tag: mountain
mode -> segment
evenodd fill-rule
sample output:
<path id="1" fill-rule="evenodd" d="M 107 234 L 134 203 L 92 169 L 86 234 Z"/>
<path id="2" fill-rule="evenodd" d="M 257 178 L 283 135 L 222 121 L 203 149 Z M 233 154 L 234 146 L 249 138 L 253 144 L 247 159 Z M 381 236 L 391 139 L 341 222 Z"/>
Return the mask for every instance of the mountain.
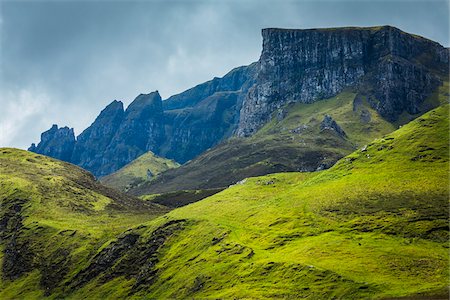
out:
<path id="1" fill-rule="evenodd" d="M 256 176 L 279 172 L 306 171 L 314 171 L 329 168 L 338 160 L 356 149 L 364 146 L 374 139 L 391 132 L 419 115 L 402 114 L 400 119 L 395 122 L 390 122 L 383 118 L 370 104 L 367 97 L 359 95 L 357 90 L 347 90 L 334 97 L 309 104 L 299 103 L 291 103 L 280 107 L 281 117 L 276 116 L 250 137 L 234 137 L 203 153 L 196 158 L 178 168 L 164 172 L 152 181 L 130 189 L 128 193 L 138 195 L 158 194 L 184 190 L 199 190 L 225 188 L 247 177 Z M 449 102 L 448 87 L 448 80 L 419 106 L 420 112 Z"/>
<path id="2" fill-rule="evenodd" d="M 179 167 L 179 164 L 174 161 L 156 156 L 155 154 L 149 151 L 131 162 L 117 171 L 100 179 L 101 183 L 112 188 L 118 189 L 125 192 L 132 187 L 137 186 L 142 183 L 151 180 L 160 173 L 170 169 Z"/>
<path id="3" fill-rule="evenodd" d="M 449 187 L 448 182 L 449 148 L 449 105 L 445 104 L 423 115 L 392 133 L 375 140 L 340 160 L 330 169 L 318 172 L 296 172 L 275 174 L 247 179 L 213 196 L 155 218 L 157 213 L 149 202 L 136 203 L 130 196 L 130 204 L 104 196 L 90 185 L 97 185 L 89 174 L 71 165 L 28 152 L 10 149 L 0 149 L 0 194 L 7 208 L 1 211 L 2 237 L 2 270 L 0 294 L 1 299 L 19 298 L 34 299 L 47 295 L 54 298 L 95 299 L 103 298 L 120 299 L 228 298 L 397 299 L 444 299 L 448 298 Z M 333 122 L 325 118 L 323 130 L 339 132 Z"/>
<path id="4" fill-rule="evenodd" d="M 38 146 L 32 145 L 29 150 L 37 153 L 46 154 L 58 159 L 76 164 L 100 177 L 113 173 L 147 151 L 151 151 L 156 154 L 183 163 L 193 158 L 231 135 L 237 126 L 238 120 L 238 115 L 244 95 L 253 82 L 255 64 L 248 66 L 240 67 L 231 71 L 222 78 L 215 78 L 163 101 L 157 91 L 147 94 L 141 94 L 124 110 L 122 102 L 115 100 L 104 109 L 92 124 L 76 138 L 71 137 L 71 148 L 67 148 L 57 132 L 53 128 L 42 135 L 41 141 Z"/>
<path id="5" fill-rule="evenodd" d="M 391 123 L 395 123 L 405 115 L 417 115 L 434 107 L 423 107 L 424 102 L 444 81 L 448 81 L 449 51 L 437 43 L 419 36 L 409 34 L 390 26 L 368 28 L 286 29 L 267 28 L 262 30 L 263 48 L 259 62 L 232 70 L 222 78 L 216 78 L 163 101 L 157 93 L 138 96 L 125 113 L 121 112 L 119 104 L 113 102 L 110 106 L 117 112 L 97 117 L 103 122 L 95 122 L 77 138 L 71 158 L 66 160 L 83 167 L 100 177 L 110 174 L 147 151 L 151 151 L 160 156 L 173 159 L 181 164 L 197 157 L 205 151 L 234 136 L 248 137 L 253 135 L 266 124 L 275 118 L 282 119 L 285 114 L 284 106 L 297 103 L 309 104 L 332 97 L 349 90 L 359 99 L 365 99 L 371 109 Z M 61 152 L 53 150 L 61 148 L 57 136 L 47 138 L 57 142 L 49 143 L 43 141 L 29 150 L 41 153 L 49 153 L 62 160 Z M 98 140 L 96 133 L 91 139 L 91 131 L 95 133 L 104 130 L 97 127 L 106 127 L 105 139 Z M 303 162 L 311 168 L 321 160 L 315 155 L 311 162 Z M 346 154 L 350 151 L 345 146 L 341 153 Z"/>
<path id="6" fill-rule="evenodd" d="M 411 114 L 419 113 L 419 106 L 441 83 L 440 75 L 448 75 L 449 51 L 437 43 L 418 36 L 412 35 L 390 26 L 382 27 L 296 30 L 270 28 L 262 30 L 263 40 L 263 49 L 258 64 L 256 83 L 249 91 L 243 103 L 237 135 L 242 136 L 251 135 L 271 118 L 271 114 L 287 103 L 311 103 L 318 100 L 335 96 L 345 88 L 350 86 L 358 88 L 361 94 L 367 97 L 372 108 L 378 111 L 387 120 L 394 121 L 405 111 Z"/>
<path id="7" fill-rule="evenodd" d="M 43 154 L 51 157 L 55 157 L 68 162 L 71 158 L 75 144 L 76 143 L 73 129 L 69 129 L 68 127 L 63 127 L 59 128 L 55 123 L 50 129 L 46 131 L 41 134 L 41 141 L 37 146 L 33 143 L 28 150 L 34 152 Z"/>

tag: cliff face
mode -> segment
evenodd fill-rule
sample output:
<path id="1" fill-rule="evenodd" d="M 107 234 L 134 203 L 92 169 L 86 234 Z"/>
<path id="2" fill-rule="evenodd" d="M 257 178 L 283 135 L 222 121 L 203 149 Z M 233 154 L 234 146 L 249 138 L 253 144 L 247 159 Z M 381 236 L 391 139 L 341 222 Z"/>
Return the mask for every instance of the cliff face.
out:
<path id="1" fill-rule="evenodd" d="M 247 92 L 249 87 L 254 84 L 255 70 L 255 65 L 251 65 L 234 69 L 222 78 L 216 78 L 163 101 L 158 92 L 140 95 L 124 110 L 122 102 L 115 100 L 104 109 L 92 124 L 75 139 L 72 132 L 72 147 L 68 148 L 61 144 L 65 142 L 52 134 L 50 139 L 45 132 L 42 140 L 38 147 L 30 147 L 29 150 L 61 159 L 79 165 L 99 177 L 107 175 L 119 169 L 147 151 L 151 151 L 158 155 L 174 159 L 180 162 L 186 162 L 226 138 L 232 135 L 237 126 L 239 113 L 243 99 Z M 62 155 L 60 151 L 63 146 L 65 151 Z M 46 140 L 52 139 L 51 143 Z"/>
<path id="2" fill-rule="evenodd" d="M 96 119 L 92 125 L 85 130 L 78 136 L 74 151 L 70 161 L 88 170 L 96 170 L 101 169 L 104 161 L 102 155 L 106 149 L 107 149 L 119 128 L 124 118 L 124 110 L 122 102 L 115 100 L 105 108 Z"/>
<path id="3" fill-rule="evenodd" d="M 182 163 L 193 158 L 223 140 L 231 136 L 237 127 L 242 102 L 249 89 L 254 83 L 256 67 L 256 63 L 247 66 L 241 67 L 232 70 L 222 78 L 216 78 L 163 101 L 163 107 L 165 108 L 166 130 L 167 141 L 160 149 L 159 155 L 170 158 Z"/>
<path id="4" fill-rule="evenodd" d="M 309 103 L 322 99 L 332 97 L 347 87 L 359 89 L 370 98 L 371 105 L 387 119 L 393 121 L 404 111 L 417 114 L 419 104 L 441 83 L 435 72 L 448 72 L 448 50 L 432 41 L 405 33 L 396 28 L 386 26 L 374 28 L 349 28 L 298 30 L 276 29 L 266 29 L 262 30 L 263 40 L 263 50 L 257 68 L 257 77 L 255 85 L 249 90 L 240 113 L 240 120 L 237 136 L 250 136 L 270 119 L 272 114 L 287 103 L 296 102 Z"/>
<path id="5" fill-rule="evenodd" d="M 71 157 L 74 148 L 75 142 L 75 138 L 73 128 L 63 127 L 59 128 L 55 123 L 50 129 L 46 131 L 41 134 L 41 140 L 37 146 L 33 143 L 28 150 L 55 158 L 65 161 L 69 161 Z"/>
<path id="6" fill-rule="evenodd" d="M 295 102 L 310 103 L 334 96 L 347 88 L 359 94 L 356 99 L 364 99 L 387 120 L 394 121 L 404 112 L 414 114 L 419 112 L 421 103 L 441 82 L 441 78 L 448 76 L 449 60 L 449 51 L 437 43 L 418 36 L 405 33 L 395 27 L 383 27 L 294 30 L 269 28 L 262 31 L 263 49 L 259 61 L 250 65 L 234 69 L 223 77 L 213 79 L 163 101 L 157 92 L 138 96 L 125 111 L 121 102 L 115 101 L 103 110 L 94 123 L 75 139 L 68 128 L 53 128 L 43 134 L 41 143 L 37 146 L 31 146 L 30 150 L 74 163 L 90 171 L 98 177 L 112 173 L 147 151 L 185 163 L 234 134 L 242 137 L 252 135 L 273 117 L 280 121 L 284 118 L 283 108 L 286 104 Z"/>

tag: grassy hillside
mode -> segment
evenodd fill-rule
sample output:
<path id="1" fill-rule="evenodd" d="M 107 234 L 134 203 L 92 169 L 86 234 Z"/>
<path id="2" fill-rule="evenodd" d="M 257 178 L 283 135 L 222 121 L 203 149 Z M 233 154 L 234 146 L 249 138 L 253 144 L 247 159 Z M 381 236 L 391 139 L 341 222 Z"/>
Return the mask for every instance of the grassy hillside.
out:
<path id="1" fill-rule="evenodd" d="M 449 188 L 448 105 L 444 105 L 390 134 L 367 144 L 341 160 L 329 170 L 312 173 L 282 173 L 247 179 L 205 200 L 174 210 L 163 216 L 135 226 L 104 245 L 97 244 L 90 259 L 78 264 L 76 275 L 67 276 L 51 296 L 71 299 L 128 298 L 257 298 L 360 299 L 394 298 L 398 297 L 448 299 L 449 231 Z M 24 284 L 24 279 L 20 278 L 6 286 L 7 296 L 17 295 L 20 289 L 30 289 L 30 295 L 41 295 L 43 291 L 31 293 L 38 285 Z M 39 275 L 33 272 L 26 278 Z"/>
<path id="2" fill-rule="evenodd" d="M 153 177 L 167 170 L 179 167 L 179 164 L 175 161 L 156 156 L 155 154 L 149 151 L 114 173 L 100 179 L 101 182 L 107 186 L 123 191 L 126 191 L 131 188 L 139 185 L 146 181 L 154 179 Z"/>
<path id="3" fill-rule="evenodd" d="M 350 153 L 359 146 L 385 134 L 393 131 L 396 127 L 383 119 L 373 110 L 369 106 L 366 100 L 359 97 L 355 100 L 356 94 L 351 92 L 344 92 L 335 97 L 310 104 L 291 104 L 283 108 L 281 112 L 282 118 L 276 116 L 256 134 L 249 138 L 233 138 L 222 144 L 204 153 L 197 158 L 179 168 L 165 172 L 152 181 L 130 190 L 131 194 L 138 195 L 169 192 L 179 190 L 193 190 L 225 187 L 247 177 L 263 175 L 268 173 L 294 171 L 314 171 L 318 168 L 327 168 L 334 164 L 337 160 Z M 331 116 L 345 132 L 346 136 L 342 137 L 331 130 L 321 130 L 320 125 L 326 114 Z"/>
<path id="4" fill-rule="evenodd" d="M 28 152 L 14 149 L 0 149 L 1 253 L 2 265 L 0 287 L 0 299 L 35 299 L 44 297 L 72 299 L 169 298 L 257 298 L 372 299 L 406 297 L 448 299 L 449 233 L 449 145 L 449 108 L 447 104 L 422 116 L 392 133 L 362 146 L 328 170 L 311 173 L 282 173 L 247 179 L 211 197 L 158 216 L 166 211 L 150 203 L 122 195 L 97 184 L 89 174 L 74 166 Z"/>
<path id="5" fill-rule="evenodd" d="M 0 153 L 0 258 L 1 262 L 0 291 L 0 299 L 18 299 L 40 298 L 48 294 L 53 294 L 64 289 L 64 283 L 78 273 L 80 269 L 98 250 L 102 245 L 129 228 L 165 213 L 167 210 L 157 205 L 124 195 L 97 183 L 91 174 L 73 165 L 22 150 L 7 148 L 1 148 Z"/>
<path id="6" fill-rule="evenodd" d="M 293 173 L 277 174 L 249 179 L 207 199 L 171 212 L 167 216 L 169 220 L 186 220 L 187 227 L 163 249 L 161 261 L 158 266 L 158 276 L 149 292 L 150 297 L 274 298 L 285 297 L 321 299 L 330 298 L 356 299 L 428 295 L 440 295 L 446 299 L 448 291 L 449 194 L 448 175 L 449 160 L 448 135 L 448 104 L 421 117 L 391 134 L 375 141 L 346 157 L 329 170 L 317 173 Z"/>

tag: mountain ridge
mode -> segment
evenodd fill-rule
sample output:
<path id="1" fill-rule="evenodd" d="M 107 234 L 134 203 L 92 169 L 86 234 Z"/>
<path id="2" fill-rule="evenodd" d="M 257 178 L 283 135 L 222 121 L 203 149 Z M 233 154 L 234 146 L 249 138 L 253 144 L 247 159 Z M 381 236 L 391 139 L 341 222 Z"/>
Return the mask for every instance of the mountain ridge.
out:
<path id="1" fill-rule="evenodd" d="M 268 28 L 262 30 L 263 48 L 259 61 L 250 65 L 236 68 L 221 78 L 215 78 L 162 101 L 154 109 L 151 121 L 137 117 L 129 123 L 146 123 L 146 126 L 128 127 L 119 133 L 118 125 L 113 121 L 105 126 L 115 133 L 116 139 L 107 134 L 104 141 L 90 143 L 88 137 L 80 143 L 76 142 L 74 154 L 68 159 L 58 151 L 52 151 L 52 142 L 29 148 L 30 150 L 73 162 L 101 177 L 113 172 L 147 151 L 151 151 L 158 155 L 184 163 L 233 136 L 247 137 L 253 134 L 276 115 L 282 117 L 283 113 L 282 106 L 291 103 L 310 103 L 334 96 L 348 87 L 355 88 L 361 97 L 366 98 L 370 106 L 390 121 L 394 121 L 404 113 L 417 114 L 422 103 L 444 80 L 448 68 L 449 50 L 430 40 L 409 34 L 389 25 L 377 27 L 312 29 L 284 29 Z M 140 140 L 152 141 L 143 145 Z"/>

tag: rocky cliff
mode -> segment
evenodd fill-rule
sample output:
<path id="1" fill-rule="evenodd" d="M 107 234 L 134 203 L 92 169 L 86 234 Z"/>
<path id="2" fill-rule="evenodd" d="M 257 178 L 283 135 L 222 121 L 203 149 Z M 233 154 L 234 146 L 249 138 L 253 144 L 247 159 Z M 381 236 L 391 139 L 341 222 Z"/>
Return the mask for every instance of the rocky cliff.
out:
<path id="1" fill-rule="evenodd" d="M 140 95 L 124 110 L 122 102 L 115 100 L 104 109 L 92 124 L 75 139 L 72 132 L 72 143 L 70 148 L 65 147 L 66 142 L 53 133 L 54 128 L 43 134 L 42 142 L 36 147 L 32 145 L 28 150 L 44 154 L 76 164 L 90 171 L 95 175 L 99 177 L 107 175 L 119 169 L 147 151 L 151 151 L 158 155 L 173 159 L 183 163 L 189 160 L 228 137 L 235 131 L 242 102 L 250 86 L 254 85 L 255 71 L 255 64 L 237 68 L 220 78 L 215 78 L 163 101 L 158 92 Z M 64 145 L 64 151 L 60 150 Z"/>
<path id="2" fill-rule="evenodd" d="M 433 41 L 403 32 L 396 28 L 388 26 L 381 27 L 295 30 L 270 28 L 262 30 L 263 42 L 263 50 L 257 65 L 257 75 L 256 82 L 245 98 L 240 114 L 240 120 L 237 136 L 250 136 L 269 120 L 274 112 L 282 108 L 285 104 L 294 102 L 309 103 L 322 99 L 331 97 L 348 87 L 352 87 L 369 97 L 371 105 L 387 119 L 393 122 L 404 111 L 413 114 L 419 112 L 419 105 L 441 82 L 438 73 L 448 73 L 449 51 Z"/>
<path id="3" fill-rule="evenodd" d="M 55 123 L 50 129 L 46 131 L 41 134 L 41 140 L 37 146 L 33 143 L 28 150 L 65 161 L 70 161 L 71 157 L 75 144 L 75 138 L 73 128 L 63 127 L 59 128 Z"/>
<path id="4" fill-rule="evenodd" d="M 173 159 L 181 163 L 188 161 L 234 134 L 241 137 L 251 136 L 274 116 L 278 122 L 285 118 L 284 107 L 290 103 L 311 103 L 334 96 L 348 89 L 358 94 L 355 99 L 365 99 L 371 107 L 388 121 L 394 121 L 403 113 L 415 114 L 420 112 L 422 102 L 448 77 L 449 51 L 437 43 L 418 36 L 408 34 L 390 26 L 364 28 L 343 28 L 298 30 L 270 28 L 262 30 L 263 48 L 259 61 L 250 65 L 234 69 L 223 77 L 213 79 L 163 101 L 157 92 L 138 96 L 124 112 L 122 102 L 115 101 L 105 108 L 92 125 L 75 140 L 66 129 L 59 133 L 53 128 L 44 134 L 38 146 L 31 146 L 30 150 L 68 161 L 81 166 L 98 176 L 103 176 L 115 171 L 147 151 L 151 151 L 160 156 Z M 364 119 L 370 119 L 370 115 L 365 115 Z"/>

